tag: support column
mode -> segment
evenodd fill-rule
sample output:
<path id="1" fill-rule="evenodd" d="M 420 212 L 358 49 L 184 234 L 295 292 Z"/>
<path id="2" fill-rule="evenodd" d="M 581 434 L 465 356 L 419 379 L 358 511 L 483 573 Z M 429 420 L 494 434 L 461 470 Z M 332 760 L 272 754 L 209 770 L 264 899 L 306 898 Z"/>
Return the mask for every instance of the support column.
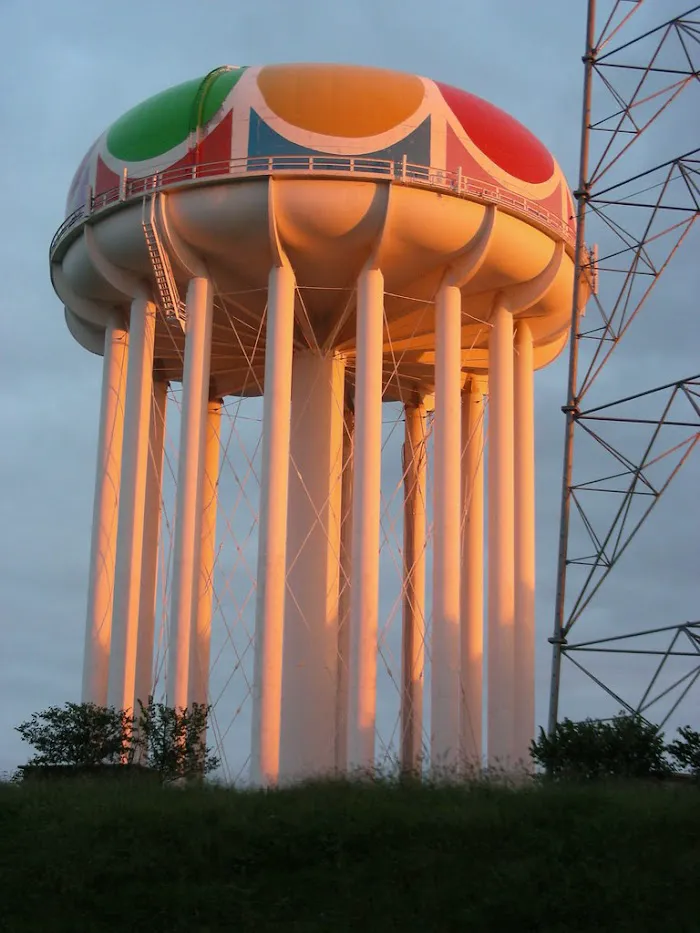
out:
<path id="1" fill-rule="evenodd" d="M 131 306 L 129 333 L 130 350 L 128 365 L 122 460 L 121 484 L 115 574 L 115 587 L 111 653 L 109 671 L 108 704 L 119 709 L 132 709 L 134 700 L 144 532 L 144 516 L 148 467 L 148 453 L 153 377 L 153 359 L 156 313 L 156 305 L 144 298 L 135 298 Z"/>
<path id="2" fill-rule="evenodd" d="M 405 407 L 405 439 L 403 448 L 404 494 L 403 599 L 402 638 L 401 749 L 401 767 L 404 772 L 420 773 L 422 758 L 423 693 L 424 681 L 425 585 L 426 529 L 426 413 L 424 403 L 420 402 Z"/>
<path id="3" fill-rule="evenodd" d="M 104 351 L 97 462 L 94 498 L 85 643 L 83 665 L 82 700 L 102 706 L 107 704 L 108 678 L 112 622 L 122 447 L 129 339 L 127 331 L 119 320 L 111 318 L 106 329 Z"/>
<path id="4" fill-rule="evenodd" d="M 220 425 L 223 402 L 220 398 L 208 401 L 206 418 L 204 468 L 201 509 L 200 571 L 197 596 L 197 606 L 190 650 L 189 693 L 191 703 L 206 705 L 209 701 L 210 646 L 214 591 L 213 587 L 216 552 L 216 527 L 221 444 L 220 439 Z"/>
<path id="5" fill-rule="evenodd" d="M 461 293 L 457 286 L 445 285 L 439 290 L 436 301 L 436 325 L 434 448 L 433 600 L 431 652 L 431 768 L 437 770 L 455 766 L 459 762 L 460 662 L 459 628 L 460 622 L 460 511 L 458 507 L 461 489 Z"/>
<path id="6" fill-rule="evenodd" d="M 335 740 L 337 687 L 341 501 L 345 360 L 336 356 L 323 357 L 311 352 L 295 355 L 293 363 L 287 547 L 287 586 L 284 635 L 280 773 L 285 779 L 331 774 L 335 767 Z"/>
<path id="7" fill-rule="evenodd" d="M 347 735 L 349 688 L 350 624 L 351 588 L 352 506 L 354 427 L 354 412 L 346 407 L 344 415 L 342 491 L 341 496 L 342 508 L 340 558 L 338 653 L 338 674 L 336 704 L 336 748 L 335 765 L 337 773 L 345 773 L 347 769 Z"/>
<path id="8" fill-rule="evenodd" d="M 462 511 L 461 674 L 461 757 L 467 766 L 481 768 L 483 753 L 482 726 L 483 688 L 484 584 L 484 380 L 470 375 L 462 399 Z"/>
<path id="9" fill-rule="evenodd" d="M 193 623 L 196 616 L 199 588 L 202 523 L 202 500 L 207 406 L 209 391 L 213 298 L 211 283 L 204 276 L 190 279 L 187 292 L 185 353 L 182 392 L 182 407 L 178 462 L 173 558 L 172 595 L 168 652 L 167 702 L 170 707 L 183 708 L 189 706 L 189 657 Z"/>
<path id="10" fill-rule="evenodd" d="M 492 327 L 489 340 L 489 370 L 488 530 L 488 759 L 491 766 L 510 767 L 513 763 L 514 708 L 515 697 L 513 683 L 514 657 L 514 437 L 513 388 L 513 321 L 510 312 L 502 304 L 496 304 L 491 320 Z"/>
<path id="11" fill-rule="evenodd" d="M 351 606 L 348 735 L 348 769 L 373 769 L 375 738 L 378 619 L 381 452 L 382 386 L 384 311 L 384 280 L 380 269 L 365 269 L 358 277 L 355 388 L 355 428 L 352 533 Z"/>
<path id="12" fill-rule="evenodd" d="M 264 383 L 257 580 L 251 769 L 251 781 L 256 784 L 274 784 L 278 781 L 281 710 L 282 659 L 284 619 L 291 401 L 292 363 L 294 322 L 295 278 L 289 265 L 272 268 L 269 276 Z"/>
<path id="13" fill-rule="evenodd" d="M 515 569 L 515 666 L 514 673 L 515 717 L 514 760 L 530 766 L 529 747 L 535 732 L 535 483 L 533 345 L 531 329 L 526 321 L 519 321 L 516 328 L 514 369 L 515 445 Z"/>
<path id="14" fill-rule="evenodd" d="M 153 664 L 161 519 L 162 479 L 167 392 L 168 384 L 164 381 L 156 381 L 153 385 L 144 518 L 144 532 L 135 686 L 134 707 L 138 712 L 137 699 L 146 705 L 152 692 Z"/>

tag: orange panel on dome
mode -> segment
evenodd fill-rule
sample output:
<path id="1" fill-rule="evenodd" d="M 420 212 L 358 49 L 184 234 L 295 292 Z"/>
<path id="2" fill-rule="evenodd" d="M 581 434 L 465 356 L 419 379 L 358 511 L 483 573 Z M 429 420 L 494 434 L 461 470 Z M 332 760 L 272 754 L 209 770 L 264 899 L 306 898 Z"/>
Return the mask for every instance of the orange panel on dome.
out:
<path id="1" fill-rule="evenodd" d="M 264 67 L 258 75 L 258 84 L 267 105 L 275 114 L 294 126 L 316 134 L 353 138 L 372 136 L 386 132 L 406 121 L 421 105 L 424 95 L 424 83 L 416 76 L 379 69 L 344 65 L 297 64 Z"/>
<path id="2" fill-rule="evenodd" d="M 548 150 L 529 130 L 508 114 L 479 97 L 442 83 L 436 82 L 445 100 L 474 144 L 492 161 L 500 168 L 514 177 L 531 184 L 543 183 L 551 178 L 554 170 L 554 161 Z"/>

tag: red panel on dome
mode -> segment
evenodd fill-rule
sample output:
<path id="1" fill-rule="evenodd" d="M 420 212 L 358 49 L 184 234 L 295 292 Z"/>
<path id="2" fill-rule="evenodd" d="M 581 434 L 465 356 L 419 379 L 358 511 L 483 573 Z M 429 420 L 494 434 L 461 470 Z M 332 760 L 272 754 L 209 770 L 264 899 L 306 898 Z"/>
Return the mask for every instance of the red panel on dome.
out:
<path id="1" fill-rule="evenodd" d="M 217 163 L 210 168 L 210 174 L 228 173 L 231 156 L 233 113 L 229 111 L 225 118 L 199 143 L 199 164 Z"/>
<path id="2" fill-rule="evenodd" d="M 97 160 L 94 195 L 97 196 L 114 189 L 118 189 L 120 184 L 120 176 L 113 172 L 104 162 L 99 154 Z"/>
<path id="3" fill-rule="evenodd" d="M 446 169 L 451 172 L 456 172 L 461 168 L 463 176 L 494 185 L 499 184 L 489 173 L 485 171 L 468 151 L 452 129 L 448 124 L 446 128 Z"/>
<path id="4" fill-rule="evenodd" d="M 482 99 L 469 93 L 435 81 L 445 100 L 474 144 L 501 169 L 520 180 L 533 184 L 541 183 L 550 179 L 554 170 L 554 161 L 546 147 L 528 130 L 514 118 Z"/>

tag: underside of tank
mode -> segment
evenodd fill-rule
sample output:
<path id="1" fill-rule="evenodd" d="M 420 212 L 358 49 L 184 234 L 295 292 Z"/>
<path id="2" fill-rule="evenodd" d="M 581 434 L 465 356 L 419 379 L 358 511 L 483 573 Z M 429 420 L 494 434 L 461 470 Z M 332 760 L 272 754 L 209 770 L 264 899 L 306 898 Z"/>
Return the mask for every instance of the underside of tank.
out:
<path id="1" fill-rule="evenodd" d="M 212 393 L 221 396 L 255 396 L 263 393 L 267 293 L 270 270 L 281 263 L 290 264 L 296 279 L 295 350 L 345 357 L 349 397 L 354 381 L 357 278 L 364 268 L 378 268 L 384 276 L 384 387 L 386 400 L 425 396 L 434 390 L 435 295 L 446 281 L 458 285 L 462 298 L 462 372 L 487 374 L 490 319 L 496 299 L 510 307 L 516 319 L 527 319 L 533 335 L 536 369 L 546 365 L 562 350 L 567 338 L 574 267 L 570 245 L 516 211 L 488 202 L 392 181 L 284 175 L 202 182 L 112 205 L 67 234 L 52 253 L 53 281 L 65 304 L 70 332 L 88 349 L 100 354 L 107 317 L 115 311 L 128 319 L 131 298 L 108 282 L 100 267 L 104 261 L 144 285 L 160 308 L 156 332 L 155 377 L 174 382 L 182 381 L 185 325 L 166 313 L 143 221 L 156 224 L 179 297 L 184 301 L 193 264 L 205 271 L 215 291 L 211 367 Z"/>

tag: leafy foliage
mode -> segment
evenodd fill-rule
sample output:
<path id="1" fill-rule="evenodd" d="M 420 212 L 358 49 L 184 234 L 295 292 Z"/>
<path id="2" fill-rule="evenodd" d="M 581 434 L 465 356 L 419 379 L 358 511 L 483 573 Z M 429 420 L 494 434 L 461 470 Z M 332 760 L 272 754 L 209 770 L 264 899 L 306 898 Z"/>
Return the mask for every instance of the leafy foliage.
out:
<path id="1" fill-rule="evenodd" d="M 141 702 L 138 720 L 127 711 L 88 703 L 67 703 L 62 707 L 54 706 L 33 715 L 31 719 L 15 727 L 23 739 L 38 751 L 27 763 L 27 771 L 45 768 L 69 767 L 88 770 L 113 765 L 136 764 L 158 773 L 163 781 L 200 777 L 217 768 L 219 760 L 206 745 L 206 727 L 210 707 L 196 703 L 190 708 L 176 710 L 159 703 L 150 703 L 145 708 Z"/>
<path id="2" fill-rule="evenodd" d="M 640 716 L 621 713 L 609 721 L 588 719 L 578 722 L 566 719 L 559 723 L 553 736 L 549 736 L 541 728 L 538 740 L 531 743 L 530 752 L 535 763 L 545 768 L 550 777 L 591 780 L 607 777 L 642 778 L 656 778 L 668 776 L 674 770 L 665 755 L 664 735 Z"/>
<path id="3" fill-rule="evenodd" d="M 139 700 L 140 711 L 135 745 L 149 767 L 158 771 L 165 780 L 203 776 L 216 768 L 220 760 L 206 747 L 206 726 L 210 707 L 202 704 L 193 704 L 191 708 L 176 709 L 151 701 L 146 707 Z"/>
<path id="4" fill-rule="evenodd" d="M 66 703 L 64 707 L 52 706 L 42 712 L 34 713 L 30 719 L 16 727 L 23 740 L 33 746 L 38 752 L 29 762 L 29 766 L 54 766 L 58 765 L 93 766 L 120 762 L 130 752 L 133 720 L 126 712 L 110 707 L 101 707 L 91 703 Z"/>
<path id="5" fill-rule="evenodd" d="M 681 770 L 685 770 L 700 781 L 700 733 L 687 726 L 677 729 L 681 738 L 669 743 L 667 750 L 669 754 Z"/>

